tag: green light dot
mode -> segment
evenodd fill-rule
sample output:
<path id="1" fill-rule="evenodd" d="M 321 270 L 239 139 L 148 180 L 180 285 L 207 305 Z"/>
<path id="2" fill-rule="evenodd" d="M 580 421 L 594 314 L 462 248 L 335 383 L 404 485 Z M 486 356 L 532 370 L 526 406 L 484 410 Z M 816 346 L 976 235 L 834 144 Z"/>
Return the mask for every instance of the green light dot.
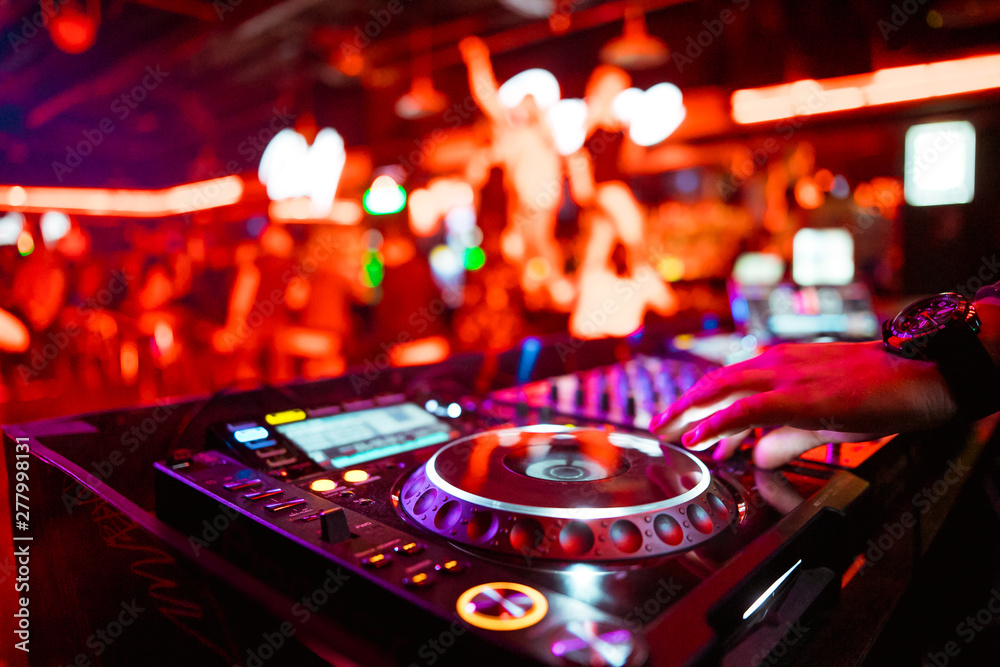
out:
<path id="1" fill-rule="evenodd" d="M 480 269 L 485 265 L 486 259 L 484 251 L 479 247 L 470 247 L 466 249 L 464 258 L 465 268 L 470 271 L 475 271 Z"/>

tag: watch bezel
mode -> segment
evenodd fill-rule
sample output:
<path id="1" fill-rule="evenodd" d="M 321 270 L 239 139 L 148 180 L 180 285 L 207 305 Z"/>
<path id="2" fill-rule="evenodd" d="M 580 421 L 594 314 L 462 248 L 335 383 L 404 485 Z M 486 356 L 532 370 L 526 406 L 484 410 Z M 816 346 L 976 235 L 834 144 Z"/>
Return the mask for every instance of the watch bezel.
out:
<path id="1" fill-rule="evenodd" d="M 935 356 L 933 351 L 935 341 L 944 344 L 942 333 L 963 329 L 974 334 L 979 334 L 979 320 L 972 301 L 963 295 L 953 292 L 944 292 L 915 301 L 904 308 L 891 320 L 883 322 L 882 332 L 884 344 L 889 350 L 911 358 L 931 359 Z M 914 311 L 924 305 L 941 299 L 943 297 L 953 300 L 960 306 L 946 320 L 939 322 L 935 319 L 936 328 L 912 334 L 901 325 L 915 315 Z"/>

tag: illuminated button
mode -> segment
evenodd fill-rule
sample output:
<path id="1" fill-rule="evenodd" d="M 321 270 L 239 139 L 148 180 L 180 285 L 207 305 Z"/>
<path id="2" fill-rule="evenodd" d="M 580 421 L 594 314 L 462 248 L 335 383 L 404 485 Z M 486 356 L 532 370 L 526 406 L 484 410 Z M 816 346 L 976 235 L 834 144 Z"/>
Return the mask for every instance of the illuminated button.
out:
<path id="1" fill-rule="evenodd" d="M 244 422 L 233 424 L 227 424 L 227 429 L 232 433 L 240 430 L 257 426 L 255 422 L 249 421 L 251 422 Z"/>
<path id="2" fill-rule="evenodd" d="M 636 654 L 645 655 L 645 649 L 639 647 L 633 635 L 628 629 L 608 623 L 579 620 L 572 620 L 564 627 L 554 633 L 550 646 L 551 654 L 566 663 L 594 667 L 620 667 L 626 664 L 636 664 L 631 660 Z"/>
<path id="3" fill-rule="evenodd" d="M 271 448 L 276 445 L 276 441 L 273 439 L 269 439 L 265 440 L 261 440 L 252 442 L 244 443 L 247 448 L 253 450 L 260 450 L 264 448 Z"/>
<path id="4" fill-rule="evenodd" d="M 393 561 L 391 555 L 384 553 L 379 553 L 363 559 L 361 561 L 361 565 L 368 568 L 377 569 L 387 566 Z"/>
<path id="5" fill-rule="evenodd" d="M 293 499 L 289 500 L 265 505 L 265 509 L 271 512 L 277 512 L 286 510 L 306 503 L 305 499 Z"/>
<path id="6" fill-rule="evenodd" d="M 247 443 L 262 440 L 268 437 L 268 432 L 266 428 L 259 426 L 236 431 L 233 436 L 239 443 Z"/>
<path id="7" fill-rule="evenodd" d="M 258 492 L 244 494 L 244 498 L 251 501 L 256 501 L 274 497 L 282 494 L 282 489 L 278 488 L 274 488 Z"/>
<path id="8" fill-rule="evenodd" d="M 457 574 L 465 570 L 468 564 L 453 559 L 442 563 L 436 564 L 434 567 L 435 570 L 447 574 Z"/>
<path id="9" fill-rule="evenodd" d="M 395 552 L 410 556 L 418 554 L 425 550 L 426 546 L 425 544 L 414 542 L 410 542 L 405 544 L 394 547 Z"/>
<path id="10" fill-rule="evenodd" d="M 254 452 L 259 458 L 264 459 L 270 458 L 276 456 L 287 453 L 287 450 L 283 447 L 274 447 L 266 449 L 258 449 Z"/>
<path id="11" fill-rule="evenodd" d="M 261 483 L 261 479 L 252 479 L 240 480 L 223 484 L 225 490 L 234 491 L 239 491 Z"/>
<path id="12" fill-rule="evenodd" d="M 277 425 L 304 420 L 306 417 L 306 413 L 300 409 L 293 409 L 276 413 L 268 414 L 264 417 L 266 422 L 271 425 Z"/>
<path id="13" fill-rule="evenodd" d="M 457 418 L 462 415 L 462 410 L 461 406 L 457 403 L 452 402 L 447 408 L 447 416 L 451 418 Z"/>
<path id="14" fill-rule="evenodd" d="M 403 578 L 402 582 L 406 587 L 416 588 L 425 587 L 433 583 L 433 578 L 428 572 L 420 572 L 408 577 Z"/>
<path id="15" fill-rule="evenodd" d="M 460 617 L 471 625 L 484 629 L 498 631 L 509 631 L 523 629 L 536 624 L 547 614 L 548 606 L 545 596 L 534 588 L 522 584 L 509 582 L 494 582 L 476 586 L 464 592 L 457 601 L 456 608 Z"/>
<path id="16" fill-rule="evenodd" d="M 326 492 L 331 491 L 336 488 L 337 485 L 335 481 L 328 479 L 317 479 L 310 484 L 310 490 L 317 492 Z"/>
<path id="17" fill-rule="evenodd" d="M 273 469 L 277 468 L 294 463 L 298 460 L 295 456 L 288 456 L 290 457 L 278 458 L 274 458 L 274 457 L 266 459 L 266 462 L 269 468 Z"/>
<path id="18" fill-rule="evenodd" d="M 358 469 L 353 469 L 345 472 L 343 476 L 344 480 L 351 483 L 359 483 L 367 481 L 369 479 L 369 475 L 366 471 Z"/>

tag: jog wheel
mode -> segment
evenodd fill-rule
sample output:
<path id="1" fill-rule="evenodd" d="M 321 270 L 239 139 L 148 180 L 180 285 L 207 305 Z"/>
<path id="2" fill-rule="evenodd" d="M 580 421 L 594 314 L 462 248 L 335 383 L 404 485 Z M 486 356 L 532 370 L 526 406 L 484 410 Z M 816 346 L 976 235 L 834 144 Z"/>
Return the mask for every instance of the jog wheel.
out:
<path id="1" fill-rule="evenodd" d="M 455 441 L 439 450 L 403 484 L 399 501 L 406 516 L 426 529 L 454 541 L 501 553 L 541 558 L 581 561 L 622 560 L 669 554 L 695 547 L 725 530 L 736 515 L 736 503 L 728 490 L 713 479 L 705 464 L 687 452 L 651 439 L 596 429 L 541 425 L 489 431 Z"/>

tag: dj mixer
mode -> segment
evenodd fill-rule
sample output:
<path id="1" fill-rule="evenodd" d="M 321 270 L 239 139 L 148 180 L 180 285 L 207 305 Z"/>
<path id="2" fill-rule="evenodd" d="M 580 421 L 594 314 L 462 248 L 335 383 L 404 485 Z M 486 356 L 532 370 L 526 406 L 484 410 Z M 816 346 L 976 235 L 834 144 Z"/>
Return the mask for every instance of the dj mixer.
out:
<path id="1" fill-rule="evenodd" d="M 317 408 L 283 410 L 215 424 L 202 451 L 178 450 L 156 466 L 156 513 L 185 534 L 197 549 L 209 549 L 297 601 L 323 589 L 335 600 L 317 610 L 348 631 L 374 639 L 395 664 L 637 666 L 641 665 L 778 663 L 795 657 L 783 637 L 790 624 L 821 612 L 836 596 L 852 555 L 845 536 L 846 522 L 867 485 L 845 469 L 802 460 L 778 472 L 755 469 L 743 455 L 722 464 L 648 435 L 649 420 L 713 366 L 693 356 L 648 356 L 481 393 L 432 383 Z"/>

